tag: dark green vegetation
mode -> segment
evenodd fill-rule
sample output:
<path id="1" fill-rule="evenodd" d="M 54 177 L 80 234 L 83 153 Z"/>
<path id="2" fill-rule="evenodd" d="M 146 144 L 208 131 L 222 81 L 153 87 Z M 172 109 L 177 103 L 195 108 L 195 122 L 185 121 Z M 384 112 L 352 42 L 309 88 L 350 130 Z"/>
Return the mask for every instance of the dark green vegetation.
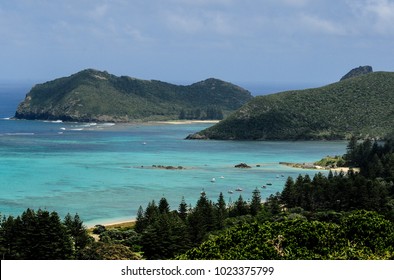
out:
<path id="1" fill-rule="evenodd" d="M 344 156 L 327 156 L 322 159 L 318 161 L 313 163 L 315 166 L 319 166 L 323 167 L 330 168 L 344 167 L 346 163 L 343 157 Z"/>
<path id="2" fill-rule="evenodd" d="M 75 259 L 79 255 L 81 251 L 91 240 L 84 228 L 78 214 L 73 217 L 67 215 L 62 223 L 56 212 L 49 213 L 48 211 L 40 210 L 36 212 L 28 208 L 22 215 L 15 218 L 11 216 L 2 220 L 1 224 L 0 247 L 2 259 L 23 259 L 27 260 L 38 259 Z"/>
<path id="3" fill-rule="evenodd" d="M 344 139 L 354 135 L 358 138 L 384 138 L 394 130 L 394 72 L 375 72 L 351 78 L 319 88 L 285 92 L 263 96 L 257 96 L 221 122 L 194 135 L 189 136 L 189 138 L 204 139 L 271 140 L 285 140 Z"/>
<path id="4" fill-rule="evenodd" d="M 213 237 L 198 247 L 190 250 L 178 258 L 182 259 L 220 259 L 224 260 L 233 259 L 247 260 L 268 259 L 278 260 L 283 259 L 299 259 L 303 260 L 312 259 L 383 259 L 394 258 L 394 228 L 392 223 L 376 213 L 363 211 L 357 211 L 344 215 L 338 223 L 315 221 L 309 221 L 298 218 L 289 217 L 281 221 L 258 223 L 259 222 L 244 223 L 229 229 L 217 236 Z"/>
<path id="5" fill-rule="evenodd" d="M 39 209 L 37 212 L 28 208 L 22 215 L 15 218 L 11 216 L 3 218 L 0 224 L 0 247 L 1 259 L 28 260 L 57 260 L 86 259 L 139 259 L 138 255 L 132 252 L 129 247 L 120 244 L 116 244 L 101 242 L 95 242 L 88 232 L 77 214 L 73 217 L 68 214 L 62 222 L 57 213 Z"/>
<path id="6" fill-rule="evenodd" d="M 0 225 L 0 249 L 3 259 L 154 259 L 351 259 L 394 259 L 394 140 L 388 140 L 384 143 L 367 141 L 359 142 L 353 136 L 348 145 L 346 154 L 342 158 L 347 166 L 360 168 L 358 174 L 351 169 L 346 173 L 330 173 L 327 177 L 317 173 L 313 178 L 301 175 L 294 179 L 289 177 L 282 192 L 271 196 L 262 204 L 259 190 L 255 188 L 251 201 L 245 201 L 241 195 L 234 203 L 226 204 L 221 193 L 214 203 L 203 192 L 194 207 L 187 205 L 183 198 L 177 210 L 171 210 L 166 199 L 162 197 L 157 205 L 155 201 L 149 202 L 145 209 L 140 206 L 135 227 L 108 229 L 103 226 L 96 226 L 93 232 L 99 236 L 99 241 L 94 241 L 87 236 L 87 232 L 77 214 L 73 219 L 69 214 L 62 223 L 56 214 L 40 210 L 36 213 L 29 209 L 19 217 L 4 218 Z"/>
<path id="7" fill-rule="evenodd" d="M 89 69 L 80 72 L 73 75 L 34 86 L 23 101 L 18 107 L 15 117 L 23 119 L 36 119 L 74 121 L 107 121 L 116 122 L 187 119 L 218 119 L 235 110 L 252 98 L 249 92 L 239 87 L 226 82 L 211 78 L 188 86 L 180 86 L 154 80 L 142 80 L 124 76 L 118 77 L 107 73 Z"/>

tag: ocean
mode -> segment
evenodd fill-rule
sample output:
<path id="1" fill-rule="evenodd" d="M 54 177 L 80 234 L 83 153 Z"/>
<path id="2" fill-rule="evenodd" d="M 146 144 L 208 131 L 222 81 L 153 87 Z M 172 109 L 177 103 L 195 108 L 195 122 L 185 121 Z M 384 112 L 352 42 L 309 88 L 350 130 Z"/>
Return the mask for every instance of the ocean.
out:
<path id="1" fill-rule="evenodd" d="M 240 194 L 246 200 L 251 199 L 253 190 L 259 189 L 263 198 L 282 190 L 288 176 L 295 178 L 300 174 L 308 174 L 312 176 L 318 171 L 292 168 L 278 164 L 281 162 L 311 162 L 316 161 L 327 155 L 344 154 L 347 142 L 341 141 L 256 141 L 207 141 L 183 140 L 186 136 L 212 125 L 207 123 L 181 124 L 157 124 L 70 123 L 16 120 L 8 119 L 14 114 L 17 105 L 23 98 L 29 87 L 15 86 L 0 86 L 0 214 L 5 215 L 19 215 L 28 208 L 57 211 L 62 218 L 68 213 L 78 213 L 86 225 L 134 219 L 140 205 L 145 208 L 148 202 L 152 200 L 159 201 L 163 196 L 167 198 L 172 209 L 177 209 L 183 197 L 188 204 L 194 205 L 203 189 L 211 200 L 216 201 L 221 191 L 224 195 L 226 202 L 231 203 L 237 200 Z M 154 165 L 171 166 L 183 168 L 172 170 L 152 167 Z M 246 163 L 252 167 L 247 169 L 233 168 L 238 163 Z M 243 191 L 235 191 L 239 187 Z"/>

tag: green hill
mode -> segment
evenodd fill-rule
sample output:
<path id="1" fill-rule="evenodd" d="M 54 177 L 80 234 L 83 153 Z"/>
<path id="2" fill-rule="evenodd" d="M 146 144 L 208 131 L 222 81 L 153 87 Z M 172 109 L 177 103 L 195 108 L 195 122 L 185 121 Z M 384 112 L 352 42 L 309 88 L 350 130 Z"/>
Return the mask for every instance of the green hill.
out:
<path id="1" fill-rule="evenodd" d="M 105 72 L 89 69 L 69 76 L 34 86 L 23 101 L 18 107 L 14 117 L 22 119 L 36 119 L 74 121 L 108 121 L 119 122 L 157 120 L 166 120 L 182 118 L 195 119 L 217 119 L 235 110 L 252 98 L 251 94 L 246 90 L 232 84 L 212 78 L 187 86 L 181 86 L 154 80 L 142 80 L 124 76 L 118 77 Z"/>
<path id="2" fill-rule="evenodd" d="M 388 134 L 394 131 L 394 72 L 375 72 L 340 81 L 323 87 L 317 88 L 285 92 L 269 95 L 256 97 L 225 119 L 212 127 L 187 137 L 190 139 L 224 139 L 255 140 L 340 139 L 353 135 L 361 138 L 366 137 L 384 138 Z"/>

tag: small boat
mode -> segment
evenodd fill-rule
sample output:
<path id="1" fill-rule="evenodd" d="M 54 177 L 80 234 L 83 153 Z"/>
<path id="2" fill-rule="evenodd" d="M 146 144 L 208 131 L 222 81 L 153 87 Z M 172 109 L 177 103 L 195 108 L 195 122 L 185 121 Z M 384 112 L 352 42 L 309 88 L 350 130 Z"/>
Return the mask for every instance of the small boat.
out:
<path id="1" fill-rule="evenodd" d="M 241 188 L 237 188 L 236 191 L 243 191 L 243 189 Z"/>
<path id="2" fill-rule="evenodd" d="M 144 142 L 143 141 L 142 145 L 146 145 L 148 143 Z"/>
<path id="3" fill-rule="evenodd" d="M 228 191 L 229 194 L 233 194 L 233 191 L 231 190 Z"/>
<path id="4" fill-rule="evenodd" d="M 264 185 L 262 186 L 260 187 L 264 189 L 268 188 Z"/>
<path id="5" fill-rule="evenodd" d="M 216 182 L 216 180 L 217 179 L 213 178 L 211 180 L 212 183 Z"/>
<path id="6" fill-rule="evenodd" d="M 226 177 L 222 176 L 221 175 L 220 179 L 224 179 Z"/>
<path id="7" fill-rule="evenodd" d="M 267 183 L 268 186 L 269 184 L 269 186 L 273 184 L 271 183 Z"/>

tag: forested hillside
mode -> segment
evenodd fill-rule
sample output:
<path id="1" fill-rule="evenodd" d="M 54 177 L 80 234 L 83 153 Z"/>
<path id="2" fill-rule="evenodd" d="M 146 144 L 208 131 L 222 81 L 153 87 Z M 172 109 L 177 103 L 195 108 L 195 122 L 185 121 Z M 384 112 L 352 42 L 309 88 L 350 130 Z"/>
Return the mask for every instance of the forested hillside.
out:
<path id="1" fill-rule="evenodd" d="M 249 92 L 235 85 L 213 78 L 186 86 L 180 86 L 154 80 L 143 80 L 124 76 L 118 77 L 105 72 L 90 69 L 62 78 L 34 86 L 23 101 L 18 107 L 14 117 L 24 119 L 36 119 L 74 121 L 108 121 L 119 122 L 157 120 L 192 119 L 218 119 L 237 109 L 253 97 Z"/>
<path id="2" fill-rule="evenodd" d="M 375 72 L 343 80 L 323 87 L 296 91 L 290 91 L 264 96 L 258 96 L 243 106 L 227 118 L 213 126 L 188 137 L 192 139 L 227 139 L 250 140 L 286 140 L 339 139 L 350 138 L 351 134 L 360 138 L 383 138 L 394 131 L 394 72 Z"/>

